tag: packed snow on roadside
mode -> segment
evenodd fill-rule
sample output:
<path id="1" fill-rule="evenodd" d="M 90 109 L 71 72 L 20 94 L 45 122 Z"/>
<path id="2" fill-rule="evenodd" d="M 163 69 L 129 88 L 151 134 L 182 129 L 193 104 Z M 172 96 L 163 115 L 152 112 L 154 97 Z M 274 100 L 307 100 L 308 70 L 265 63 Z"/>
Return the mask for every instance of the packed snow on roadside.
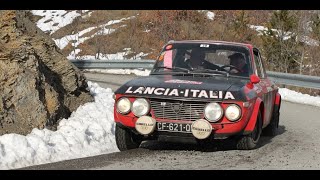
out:
<path id="1" fill-rule="evenodd" d="M 96 72 L 110 74 L 134 74 L 138 76 L 148 76 L 150 74 L 150 70 L 144 69 L 145 70 L 133 69 L 88 69 L 85 71 L 90 72 Z"/>
<path id="2" fill-rule="evenodd" d="M 113 107 L 114 101 L 112 97 L 113 93 L 111 89 L 105 89 L 100 87 L 95 83 L 88 82 L 90 92 L 94 97 L 95 101 L 87 103 L 79 107 L 68 119 L 64 119 L 60 121 L 57 132 L 46 129 L 41 130 L 34 128 L 31 133 L 25 136 L 16 134 L 7 134 L 0 136 L 0 169 L 11 169 L 59 161 L 103 154 L 119 151 L 116 145 L 114 137 L 115 126 L 113 120 Z"/>
<path id="3" fill-rule="evenodd" d="M 301 94 L 303 93 L 298 92 L 285 88 L 281 88 L 280 87 L 279 92 L 281 95 L 282 100 L 283 100 L 296 103 L 304 104 L 309 105 L 316 106 L 320 107 L 320 98 L 318 95 L 317 97 L 306 94 Z"/>

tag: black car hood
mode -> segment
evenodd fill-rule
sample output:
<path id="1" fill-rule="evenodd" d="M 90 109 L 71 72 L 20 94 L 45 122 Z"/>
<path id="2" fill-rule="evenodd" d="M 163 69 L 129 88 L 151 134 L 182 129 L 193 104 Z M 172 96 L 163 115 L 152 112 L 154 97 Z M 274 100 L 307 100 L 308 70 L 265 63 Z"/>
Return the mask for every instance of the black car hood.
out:
<path id="1" fill-rule="evenodd" d="M 193 100 L 210 101 L 215 100 L 219 101 L 226 100 L 241 100 L 245 101 L 245 95 L 243 91 L 244 86 L 250 80 L 245 79 L 230 77 L 229 78 L 222 76 L 197 77 L 189 76 L 165 75 L 151 75 L 149 76 L 136 78 L 128 82 L 116 90 L 115 94 L 121 94 L 129 96 L 138 97 L 160 98 L 165 99 L 174 99 Z"/>

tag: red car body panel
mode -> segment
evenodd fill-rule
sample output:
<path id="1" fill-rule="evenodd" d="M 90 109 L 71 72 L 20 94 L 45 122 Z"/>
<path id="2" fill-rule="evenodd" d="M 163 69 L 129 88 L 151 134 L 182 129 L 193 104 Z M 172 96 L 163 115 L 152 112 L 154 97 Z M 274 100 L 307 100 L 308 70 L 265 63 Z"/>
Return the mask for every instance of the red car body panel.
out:
<path id="1" fill-rule="evenodd" d="M 260 110 L 260 108 L 262 104 L 262 100 L 259 98 L 258 98 L 255 103 L 254 105 L 253 112 L 252 111 L 251 116 L 247 125 L 246 126 L 244 131 L 246 132 L 244 133 L 248 133 L 252 132 L 256 124 L 257 117 Z M 262 115 L 263 117 L 263 112 Z"/>
<path id="2" fill-rule="evenodd" d="M 281 101 L 281 95 L 278 93 L 276 94 L 275 105 L 280 105 Z"/>

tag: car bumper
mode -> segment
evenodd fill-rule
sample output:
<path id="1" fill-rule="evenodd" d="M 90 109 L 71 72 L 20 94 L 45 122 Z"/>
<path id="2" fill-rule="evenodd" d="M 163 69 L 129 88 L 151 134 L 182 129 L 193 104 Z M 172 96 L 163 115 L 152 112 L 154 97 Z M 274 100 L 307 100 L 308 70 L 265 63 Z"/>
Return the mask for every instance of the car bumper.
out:
<path id="1" fill-rule="evenodd" d="M 212 127 L 212 132 L 211 136 L 215 139 L 224 139 L 234 135 L 242 134 L 248 122 L 248 118 L 244 116 L 241 119 L 236 122 L 218 123 L 210 123 Z M 126 116 L 116 113 L 115 114 L 115 119 L 116 123 L 120 124 L 125 127 L 126 127 L 135 131 L 135 122 L 136 122 L 138 118 L 134 117 Z M 157 136 L 162 136 L 185 137 L 193 137 L 192 133 L 179 133 L 175 132 L 157 131 L 157 129 L 150 135 Z M 190 124 L 194 121 L 178 120 L 169 120 L 159 119 L 155 118 L 157 122 L 176 123 L 190 123 Z"/>

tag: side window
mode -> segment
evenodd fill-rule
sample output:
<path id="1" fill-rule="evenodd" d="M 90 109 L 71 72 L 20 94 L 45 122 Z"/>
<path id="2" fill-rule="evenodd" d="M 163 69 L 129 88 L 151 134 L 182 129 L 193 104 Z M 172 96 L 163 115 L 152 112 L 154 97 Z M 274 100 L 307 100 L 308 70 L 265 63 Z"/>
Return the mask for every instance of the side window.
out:
<path id="1" fill-rule="evenodd" d="M 265 74 L 263 66 L 261 60 L 259 52 L 256 50 L 254 50 L 254 60 L 256 65 L 256 69 L 257 73 L 260 78 L 265 78 Z"/>
<path id="2" fill-rule="evenodd" d="M 260 53 L 259 52 L 259 57 L 261 61 L 262 67 L 262 73 L 264 74 L 264 78 L 268 77 L 267 76 L 265 66 L 264 60 L 262 58 Z"/>

